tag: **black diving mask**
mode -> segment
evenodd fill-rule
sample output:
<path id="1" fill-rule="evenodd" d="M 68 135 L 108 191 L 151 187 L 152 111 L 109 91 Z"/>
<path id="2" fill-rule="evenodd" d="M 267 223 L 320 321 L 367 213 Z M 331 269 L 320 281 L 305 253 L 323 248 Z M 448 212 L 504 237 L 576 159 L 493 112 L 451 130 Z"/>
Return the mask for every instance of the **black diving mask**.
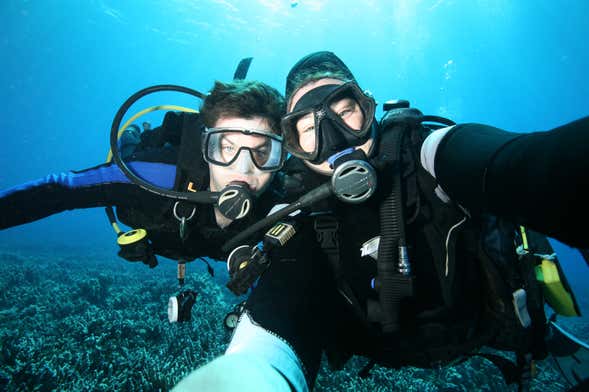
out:
<path id="1" fill-rule="evenodd" d="M 281 123 L 286 148 L 292 155 L 316 164 L 326 161 L 331 157 L 349 149 L 366 143 L 373 135 L 373 126 L 376 104 L 373 98 L 367 95 L 353 81 L 340 85 L 324 85 L 311 90 L 301 97 L 295 106 L 292 112 L 283 117 Z"/>

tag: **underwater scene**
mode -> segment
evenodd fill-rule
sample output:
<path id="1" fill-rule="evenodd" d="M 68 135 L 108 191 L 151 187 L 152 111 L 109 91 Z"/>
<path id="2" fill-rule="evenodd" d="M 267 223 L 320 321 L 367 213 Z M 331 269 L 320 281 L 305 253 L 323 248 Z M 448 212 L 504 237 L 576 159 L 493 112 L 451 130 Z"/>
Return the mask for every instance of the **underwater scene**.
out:
<path id="1" fill-rule="evenodd" d="M 0 9 L 4 27 L 0 45 L 1 71 L 0 224 L 0 391 L 169 391 L 191 372 L 225 354 L 249 291 L 236 294 L 226 286 L 231 278 L 221 253 L 218 227 L 196 245 L 190 241 L 192 223 L 219 217 L 199 212 L 182 217 L 172 200 L 164 210 L 149 203 L 171 189 L 181 164 L 155 168 L 150 179 L 125 154 L 122 135 L 138 138 L 169 120 L 167 111 L 196 112 L 217 81 L 260 80 L 284 94 L 288 72 L 302 57 L 317 51 L 333 51 L 352 71 L 356 82 L 376 102 L 374 117 L 382 118 L 388 100 L 406 100 L 426 115 L 445 117 L 459 124 L 478 123 L 520 133 L 549 130 L 588 115 L 589 104 L 589 52 L 587 48 L 589 3 L 581 0 L 548 1 L 466 0 L 121 0 L 3 0 Z M 518 391 L 518 380 L 497 357 L 516 362 L 515 353 L 484 346 L 480 355 L 462 355 L 455 361 L 432 361 L 432 366 L 388 368 L 356 354 L 337 370 L 324 354 L 313 386 L 314 391 Z M 575 296 L 563 306 L 580 317 L 555 316 L 549 330 L 563 340 L 562 351 L 533 362 L 525 391 L 585 390 L 578 383 L 589 378 L 589 263 L 576 248 L 549 238 L 559 264 L 556 280 Z M 148 222 L 147 234 L 127 224 L 131 220 L 124 209 L 130 209 L 143 219 L 170 215 L 171 223 Z M 150 249 L 150 242 L 169 241 L 193 254 L 192 260 L 181 259 L 177 250 Z M 92 189 L 98 176 L 111 167 L 117 171 L 104 181 L 121 187 Z M 240 147 L 236 160 L 247 150 L 256 169 L 269 163 L 256 160 L 252 146 Z M 128 190 L 133 181 L 137 186 L 121 204 L 107 202 Z M 556 313 L 554 303 L 544 305 L 547 319 Z M 239 229 L 225 240 L 254 225 L 253 219 Z M 195 200 L 197 192 L 190 191 L 184 200 Z M 279 313 L 282 305 L 277 299 L 273 305 Z M 165 85 L 183 88 L 145 88 Z M 542 281 L 549 283 L 546 269 Z"/>

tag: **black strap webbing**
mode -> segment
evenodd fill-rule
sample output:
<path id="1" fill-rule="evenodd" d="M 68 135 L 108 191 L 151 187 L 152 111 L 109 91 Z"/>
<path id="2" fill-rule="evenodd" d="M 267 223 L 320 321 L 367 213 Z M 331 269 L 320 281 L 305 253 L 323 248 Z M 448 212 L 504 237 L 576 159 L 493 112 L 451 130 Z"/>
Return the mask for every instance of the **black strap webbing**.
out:
<path id="1" fill-rule="evenodd" d="M 327 258 L 339 292 L 353 308 L 357 316 L 365 323 L 367 323 L 366 317 L 363 313 L 362 308 L 348 282 L 344 279 L 339 251 L 339 238 L 338 233 L 339 227 L 339 223 L 336 218 L 330 215 L 320 215 L 315 218 L 314 225 L 318 241 Z"/>

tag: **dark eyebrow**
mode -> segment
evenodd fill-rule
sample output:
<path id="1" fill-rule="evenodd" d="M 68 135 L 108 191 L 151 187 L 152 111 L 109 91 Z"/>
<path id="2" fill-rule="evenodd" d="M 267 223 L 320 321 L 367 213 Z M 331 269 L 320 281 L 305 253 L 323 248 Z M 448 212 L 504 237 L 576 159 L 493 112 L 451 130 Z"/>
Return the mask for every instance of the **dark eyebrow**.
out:
<path id="1" fill-rule="evenodd" d="M 262 147 L 267 147 L 271 144 L 269 140 L 265 140 L 267 141 L 264 141 L 260 144 L 256 146 L 252 147 L 249 148 L 253 149 L 258 149 Z"/>
<path id="2" fill-rule="evenodd" d="M 260 142 L 260 144 L 250 147 L 248 148 L 253 149 L 258 149 L 258 148 L 267 146 L 272 143 L 270 141 L 268 138 L 264 138 L 264 140 Z M 237 144 L 228 139 L 228 135 L 223 135 L 221 141 L 220 141 L 222 144 L 223 140 L 225 140 L 233 146 L 237 146 L 235 145 Z"/>
<path id="3" fill-rule="evenodd" d="M 357 104 L 357 102 L 354 98 L 350 97 L 342 97 L 342 99 L 340 99 L 332 104 L 335 106 L 342 104 L 340 105 L 353 105 Z"/>
<path id="4" fill-rule="evenodd" d="M 231 145 L 231 146 L 235 146 L 235 143 L 231 141 L 231 140 L 227 138 L 227 135 L 222 135 L 219 141 L 220 144 L 225 143 L 227 143 Z"/>

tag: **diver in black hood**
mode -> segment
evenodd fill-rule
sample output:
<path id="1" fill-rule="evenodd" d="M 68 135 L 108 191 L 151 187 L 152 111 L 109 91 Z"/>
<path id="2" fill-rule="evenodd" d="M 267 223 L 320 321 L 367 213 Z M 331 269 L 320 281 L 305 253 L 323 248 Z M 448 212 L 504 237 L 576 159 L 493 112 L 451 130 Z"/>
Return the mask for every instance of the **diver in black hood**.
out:
<path id="1" fill-rule="evenodd" d="M 384 118 L 378 123 L 374 117 L 375 99 L 361 90 L 347 66 L 331 52 L 317 52 L 303 58 L 291 69 L 286 82 L 287 114 L 281 120 L 286 149 L 293 155 L 284 171 L 309 189 L 330 189 L 315 193 L 323 201 L 301 203 L 299 214 L 280 214 L 281 221 L 264 235 L 262 247 L 238 247 L 232 255 L 241 254 L 233 264 L 256 263 L 265 266 L 248 300 L 226 354 L 185 378 L 175 390 L 197 390 L 215 380 L 215 391 L 250 385 L 258 390 L 309 390 L 314 384 L 322 353 L 326 353 L 331 367 L 338 369 L 354 354 L 370 358 L 363 375 L 376 363 L 394 368 L 409 365 L 431 368 L 467 357 L 484 345 L 516 352 L 516 365 L 486 355 L 524 391 L 530 384 L 534 360 L 545 358 L 548 348 L 545 339 L 548 326 L 544 312 L 544 299 L 561 315 L 580 315 L 578 305 L 546 237 L 536 231 L 546 233 L 574 246 L 587 248 L 589 241 L 577 227 L 588 218 L 589 208 L 583 199 L 588 189 L 589 117 L 550 131 L 527 134 L 511 133 L 480 124 L 460 124 L 438 117 L 426 116 L 403 101 L 386 103 Z"/>
<path id="2" fill-rule="evenodd" d="M 549 131 L 528 133 L 513 133 L 478 124 L 463 124 L 447 127 L 430 136 L 421 150 L 421 164 L 437 181 L 440 187 L 437 192 L 444 198 L 448 197 L 472 212 L 484 211 L 507 217 L 558 239 L 572 246 L 583 248 L 589 247 L 589 238 L 576 228 L 589 217 L 589 208 L 583 199 L 588 187 L 589 161 L 587 157 L 588 117 Z M 334 161 L 353 150 L 365 150 L 371 158 L 382 159 L 379 149 L 366 151 L 370 141 L 376 140 L 374 131 L 368 131 L 377 124 L 374 118 L 374 100 L 360 92 L 354 77 L 345 64 L 331 52 L 317 52 L 302 58 L 292 69 L 287 78 L 286 94 L 288 114 L 283 118 L 282 123 L 287 150 L 300 158 L 317 173 L 329 174 L 337 165 Z M 363 117 L 363 125 L 349 124 L 337 107 L 328 108 L 330 102 L 337 101 L 337 95 L 353 89 L 355 98 Z M 310 140 L 311 147 L 305 146 L 306 140 Z M 329 92 L 338 90 L 343 92 L 334 94 Z M 312 132 L 308 132 L 310 119 Z M 336 142 L 332 138 L 342 138 Z"/>

